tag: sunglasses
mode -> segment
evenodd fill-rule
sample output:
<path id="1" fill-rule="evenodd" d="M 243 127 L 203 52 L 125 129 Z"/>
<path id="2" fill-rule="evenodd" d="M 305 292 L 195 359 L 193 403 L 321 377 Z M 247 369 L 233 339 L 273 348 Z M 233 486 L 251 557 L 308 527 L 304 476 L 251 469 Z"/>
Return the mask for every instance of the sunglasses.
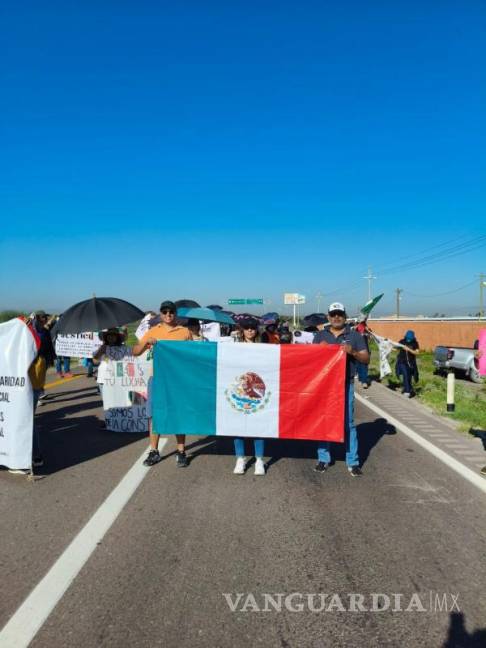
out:
<path id="1" fill-rule="evenodd" d="M 170 309 L 165 309 L 161 311 L 161 314 L 166 315 L 166 314 L 170 314 L 175 315 L 175 311 Z"/>
<path id="2" fill-rule="evenodd" d="M 329 313 L 330 318 L 331 317 L 345 317 L 345 313 L 342 311 L 333 311 Z"/>

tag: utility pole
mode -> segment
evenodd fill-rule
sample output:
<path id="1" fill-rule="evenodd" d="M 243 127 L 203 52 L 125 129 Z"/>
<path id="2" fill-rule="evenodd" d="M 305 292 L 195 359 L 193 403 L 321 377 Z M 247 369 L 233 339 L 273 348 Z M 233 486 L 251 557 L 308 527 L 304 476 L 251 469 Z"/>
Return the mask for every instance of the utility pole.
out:
<path id="1" fill-rule="evenodd" d="M 317 312 L 320 312 L 320 307 L 321 299 L 325 296 L 319 291 L 316 296 L 317 304 Z"/>
<path id="2" fill-rule="evenodd" d="M 486 282 L 485 278 L 486 276 L 484 273 L 480 273 L 479 277 L 480 279 L 480 307 L 479 314 L 480 318 L 484 318 L 484 287 L 486 287 Z"/>
<path id="3" fill-rule="evenodd" d="M 373 276 L 371 267 L 369 267 L 368 270 L 368 275 L 364 277 L 363 278 L 363 279 L 368 280 L 368 300 L 369 302 L 372 298 L 372 280 L 376 279 L 378 277 L 374 276 Z"/>
<path id="4" fill-rule="evenodd" d="M 397 288 L 395 292 L 396 292 L 396 314 L 398 320 L 400 316 L 400 306 L 401 294 L 403 291 L 403 289 Z"/>

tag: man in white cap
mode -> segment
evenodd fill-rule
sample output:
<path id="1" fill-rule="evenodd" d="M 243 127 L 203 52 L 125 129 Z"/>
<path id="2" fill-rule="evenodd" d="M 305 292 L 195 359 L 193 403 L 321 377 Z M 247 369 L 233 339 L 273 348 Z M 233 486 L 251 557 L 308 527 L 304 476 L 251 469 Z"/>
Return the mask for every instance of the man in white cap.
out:
<path id="1" fill-rule="evenodd" d="M 330 303 L 328 311 L 330 326 L 317 332 L 314 338 L 314 344 L 344 344 L 347 354 L 346 378 L 345 387 L 345 428 L 346 462 L 350 475 L 354 477 L 361 476 L 362 472 L 359 465 L 357 430 L 354 423 L 354 378 L 356 374 L 356 362 L 368 364 L 370 357 L 363 336 L 356 331 L 351 329 L 346 323 L 346 313 L 344 305 L 338 302 Z M 324 473 L 328 468 L 331 460 L 330 449 L 330 442 L 320 442 L 318 446 L 318 462 L 315 467 L 316 472 Z"/>

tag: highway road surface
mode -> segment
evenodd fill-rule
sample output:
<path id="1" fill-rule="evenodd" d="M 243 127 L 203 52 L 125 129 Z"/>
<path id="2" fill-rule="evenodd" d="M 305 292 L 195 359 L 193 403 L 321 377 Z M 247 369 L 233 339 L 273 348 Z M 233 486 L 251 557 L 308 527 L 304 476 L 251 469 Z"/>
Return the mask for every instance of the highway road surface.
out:
<path id="1" fill-rule="evenodd" d="M 148 443 L 144 435 L 107 432 L 100 427 L 102 412 L 94 380 L 80 377 L 51 386 L 46 402 L 38 411 L 46 462 L 34 481 L 0 470 L 1 554 L 0 646 L 69 647 L 250 647 L 303 648 L 389 646 L 405 647 L 486 646 L 486 493 L 361 401 L 355 406 L 364 476 L 352 479 L 337 448 L 335 464 L 324 474 L 314 473 L 315 443 L 271 441 L 267 443 L 268 469 L 265 477 L 254 477 L 252 465 L 244 476 L 233 476 L 234 459 L 231 439 L 189 437 L 190 466 L 186 469 L 176 468 L 173 438 L 162 439 L 164 460 L 148 470 L 140 464 Z M 422 412 L 411 409 L 407 425 L 426 435 Z M 449 447 L 440 447 L 452 456 L 454 437 L 462 444 L 461 434 L 450 431 Z M 427 440 L 437 446 L 446 442 L 438 433 Z M 406 415 L 396 408 L 389 415 L 395 421 Z M 471 445 L 470 460 L 483 449 Z M 468 469 L 467 446 L 462 455 Z M 380 407 L 393 406 L 382 398 Z"/>

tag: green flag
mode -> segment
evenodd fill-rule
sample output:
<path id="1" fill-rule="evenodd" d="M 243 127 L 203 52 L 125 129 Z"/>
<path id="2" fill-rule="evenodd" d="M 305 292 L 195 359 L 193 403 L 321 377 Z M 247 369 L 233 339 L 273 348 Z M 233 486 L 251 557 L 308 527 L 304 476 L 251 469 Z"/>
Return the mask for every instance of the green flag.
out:
<path id="1" fill-rule="evenodd" d="M 360 315 L 364 317 L 368 317 L 371 311 L 375 306 L 381 299 L 383 297 L 384 293 L 383 293 L 368 301 L 360 310 Z"/>

